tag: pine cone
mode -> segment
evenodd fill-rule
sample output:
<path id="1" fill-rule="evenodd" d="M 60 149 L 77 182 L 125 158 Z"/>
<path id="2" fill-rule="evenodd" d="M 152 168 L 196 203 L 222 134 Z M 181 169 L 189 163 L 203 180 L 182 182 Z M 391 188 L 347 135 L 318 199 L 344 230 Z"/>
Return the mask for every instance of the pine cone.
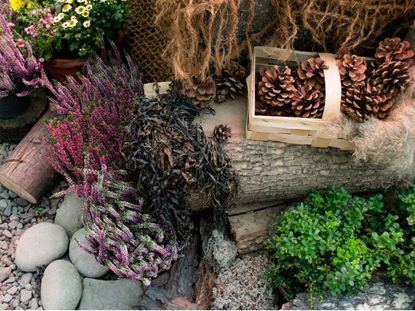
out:
<path id="1" fill-rule="evenodd" d="M 345 54 L 341 59 L 336 59 L 336 63 L 339 69 L 340 77 L 341 75 L 342 86 L 349 87 L 349 86 L 358 84 L 362 86 L 364 85 L 364 81 L 366 77 L 366 73 L 367 67 L 365 61 L 361 58 L 354 55 L 350 56 L 349 54 Z"/>
<path id="2" fill-rule="evenodd" d="M 410 78 L 407 63 L 400 61 L 391 61 L 385 60 L 379 67 L 372 71 L 372 76 L 370 82 L 372 88 L 378 97 L 383 100 L 378 102 L 378 111 L 376 115 L 380 120 L 386 118 L 394 107 L 396 102 L 396 96 L 408 86 Z"/>
<path id="3" fill-rule="evenodd" d="M 297 70 L 297 74 L 300 79 L 303 80 L 308 80 L 313 79 L 317 80 L 318 84 L 323 85 L 324 85 L 324 69 L 328 68 L 324 61 L 320 58 L 316 56 L 317 57 L 312 57 L 302 62 Z"/>
<path id="4" fill-rule="evenodd" d="M 316 82 L 313 80 L 305 80 L 303 85 L 299 87 L 297 92 L 293 98 L 292 107 L 293 112 L 296 117 L 309 118 L 322 118 L 324 110 L 325 98 L 324 92 L 320 89 L 316 88 Z"/>
<path id="5" fill-rule="evenodd" d="M 214 102 L 216 94 L 216 86 L 215 82 L 212 77 L 208 76 L 205 80 L 201 81 L 197 79 L 194 79 L 193 84 L 188 88 L 184 90 L 184 94 L 191 99 L 194 105 L 199 108 L 204 108 L 210 106 Z"/>
<path id="6" fill-rule="evenodd" d="M 247 72 L 244 67 L 239 64 L 233 61 L 227 68 L 222 71 L 220 76 L 214 75 L 213 78 L 216 83 L 216 101 L 221 102 L 225 101 L 228 96 L 234 99 L 236 95 L 243 94 L 245 87 L 244 79 L 247 77 Z"/>
<path id="7" fill-rule="evenodd" d="M 231 129 L 229 126 L 222 124 L 215 126 L 213 133 L 213 137 L 218 141 L 221 142 L 226 141 L 231 138 Z"/>
<path id="8" fill-rule="evenodd" d="M 372 86 L 378 88 L 381 93 L 387 94 L 391 93 L 392 97 L 398 95 L 401 91 L 405 90 L 409 83 L 410 78 L 409 73 L 409 69 L 406 63 L 401 61 L 386 61 L 377 68 L 372 72 Z"/>
<path id="9" fill-rule="evenodd" d="M 256 106 L 256 113 L 275 116 L 287 116 L 291 115 L 291 103 L 296 91 L 295 82 L 294 78 L 291 73 L 291 69 L 286 66 L 282 69 L 275 65 L 272 67 L 263 69 L 261 72 L 261 80 L 257 86 L 258 94 L 260 101 Z"/>
<path id="10" fill-rule="evenodd" d="M 413 50 L 412 50 L 408 41 L 401 41 L 401 39 L 397 37 L 393 38 L 388 38 L 381 42 L 380 42 L 375 54 L 375 57 L 378 63 L 382 63 L 386 61 L 401 61 L 407 64 L 408 68 L 412 65 L 415 54 Z"/>
<path id="11" fill-rule="evenodd" d="M 379 95 L 377 91 L 373 89 L 370 83 L 363 83 L 365 82 L 345 88 L 342 93 L 341 104 L 341 111 L 351 118 L 359 122 L 363 122 L 369 119 L 369 117 L 373 115 L 378 112 L 379 105 L 386 100 L 385 96 Z"/>

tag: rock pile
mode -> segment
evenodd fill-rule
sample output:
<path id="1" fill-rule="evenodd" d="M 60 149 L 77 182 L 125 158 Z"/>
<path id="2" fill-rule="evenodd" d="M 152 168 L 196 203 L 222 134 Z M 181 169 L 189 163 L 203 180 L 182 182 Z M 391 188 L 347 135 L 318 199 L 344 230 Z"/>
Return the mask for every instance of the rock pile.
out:
<path id="1" fill-rule="evenodd" d="M 220 272 L 213 292 L 214 298 L 212 309 L 221 310 L 226 310 L 231 309 L 235 310 L 258 309 L 274 309 L 273 302 L 272 291 L 262 276 L 268 265 L 268 261 L 265 255 L 260 254 L 254 255 L 247 255 L 237 259 L 233 263 L 229 268 Z"/>
<path id="2" fill-rule="evenodd" d="M 305 293 L 298 294 L 294 300 L 282 306 L 282 309 L 289 310 L 307 310 L 311 309 L 322 310 L 413 310 L 415 307 L 415 289 L 395 284 L 393 284 L 388 280 L 375 277 L 365 288 L 355 295 L 343 296 L 338 297 L 330 295 L 325 296 L 323 299 L 309 300 L 307 294 Z"/>
<path id="3" fill-rule="evenodd" d="M 107 267 L 100 265 L 96 260 L 94 256 L 86 252 L 82 247 L 89 248 L 89 243 L 86 239 L 86 231 L 82 226 L 82 218 L 83 204 L 82 200 L 72 193 L 68 193 L 57 210 L 54 223 L 46 222 L 39 223 L 27 229 L 21 236 L 17 244 L 15 262 L 18 268 L 26 273 L 36 271 L 46 266 L 42 277 L 40 294 L 42 305 L 45 310 L 68 309 L 118 309 L 131 309 L 138 304 L 140 298 L 143 294 L 143 288 L 141 283 L 124 280 L 97 280 L 96 278 L 105 277 L 109 271 Z"/>
<path id="4" fill-rule="evenodd" d="M 50 200 L 44 197 L 39 204 L 34 205 L 19 197 L 12 192 L 0 186 L 0 310 L 11 309 L 42 309 L 40 298 L 40 280 L 42 273 L 42 269 L 29 269 L 32 271 L 26 272 L 20 270 L 15 263 L 15 255 L 17 243 L 20 238 L 25 231 L 37 223 L 45 222 L 49 224 L 52 221 L 58 205 L 59 200 Z M 14 144 L 4 143 L 0 145 L 0 162 L 6 158 L 8 154 L 15 148 Z"/>

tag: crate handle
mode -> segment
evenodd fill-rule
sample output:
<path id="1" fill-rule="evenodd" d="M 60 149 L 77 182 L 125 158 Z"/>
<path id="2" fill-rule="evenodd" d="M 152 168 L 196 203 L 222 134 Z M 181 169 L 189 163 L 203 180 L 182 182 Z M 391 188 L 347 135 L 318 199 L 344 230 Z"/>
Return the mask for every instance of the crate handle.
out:
<path id="1" fill-rule="evenodd" d="M 324 70 L 325 88 L 325 105 L 323 114 L 322 119 L 327 120 L 331 116 L 340 114 L 341 96 L 341 83 L 340 74 L 338 68 L 336 64 L 335 55 L 328 53 L 319 53 L 320 58 L 325 61 L 325 62 L 328 67 L 329 68 Z"/>

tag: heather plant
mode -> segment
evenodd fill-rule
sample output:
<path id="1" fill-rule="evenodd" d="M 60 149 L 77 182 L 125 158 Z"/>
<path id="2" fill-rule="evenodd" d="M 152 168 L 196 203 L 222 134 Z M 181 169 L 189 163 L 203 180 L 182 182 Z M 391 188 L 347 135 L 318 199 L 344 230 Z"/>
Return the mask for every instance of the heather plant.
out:
<path id="1" fill-rule="evenodd" d="M 104 165 L 100 170 L 88 172 L 96 175 L 96 181 L 90 189 L 92 193 L 88 195 L 90 202 L 85 215 L 85 224 L 88 231 L 87 239 L 90 243 L 90 247 L 84 249 L 96 256 L 98 262 L 108 267 L 120 277 L 129 278 L 135 281 L 143 281 L 144 285 L 148 286 L 153 278 L 157 277 L 160 272 L 169 269 L 173 260 L 177 259 L 177 246 L 171 231 L 163 229 L 159 224 L 155 223 L 151 216 L 143 212 L 143 204 L 137 196 L 137 190 L 125 181 L 125 172 L 119 171 L 111 174 Z"/>
<path id="2" fill-rule="evenodd" d="M 147 214 L 143 212 L 143 206 L 134 188 L 130 186 L 122 169 L 123 165 L 121 154 L 122 137 L 119 132 L 131 116 L 131 109 L 134 97 L 144 92 L 140 73 L 127 55 L 125 65 L 115 47 L 113 55 L 106 58 L 93 57 L 87 65 L 88 76 L 81 76 L 77 79 L 71 78 L 64 84 L 59 83 L 55 86 L 47 84 L 52 94 L 51 107 L 58 115 L 48 121 L 47 126 L 49 131 L 48 146 L 51 165 L 66 178 L 72 190 L 85 199 L 86 204 L 84 221 L 87 231 L 87 238 L 91 247 L 82 246 L 97 257 L 98 262 L 107 266 L 119 276 L 142 281 L 147 285 L 160 272 L 169 268 L 172 261 L 177 258 L 177 250 L 174 232 L 169 228 L 164 228 L 159 225 Z"/>
<path id="3" fill-rule="evenodd" d="M 368 198 L 354 197 L 344 189 L 334 188 L 328 191 L 316 191 L 296 207 L 284 213 L 277 221 L 274 235 L 265 243 L 273 262 L 265 276 L 275 287 L 279 287 L 285 293 L 287 298 L 293 298 L 299 291 L 307 291 L 312 294 L 327 292 L 334 294 L 353 292 L 363 287 L 376 270 L 382 271 L 394 281 L 415 285 L 414 262 L 414 232 L 413 222 L 415 203 L 415 188 L 408 192 L 400 193 L 397 204 L 385 206 L 381 195 L 375 195 Z"/>
<path id="4" fill-rule="evenodd" d="M 41 77 L 42 67 L 43 69 L 42 59 L 38 59 L 34 56 L 30 44 L 25 44 L 26 56 L 22 54 L 21 50 L 16 45 L 12 31 L 12 24 L 6 20 L 5 16 L 1 13 L 0 18 L 0 98 L 14 93 L 18 96 L 27 96 L 30 92 L 32 88 L 41 86 L 46 81 Z"/>
<path id="5" fill-rule="evenodd" d="M 68 76 L 68 81 L 64 84 L 57 82 L 55 86 L 48 81 L 47 85 L 53 96 L 50 100 L 51 108 L 58 116 L 48 121 L 47 125 L 49 132 L 48 145 L 51 156 L 49 160 L 54 168 L 65 177 L 72 189 L 79 195 L 84 197 L 88 194 L 95 177 L 85 173 L 85 169 L 92 170 L 100 169 L 104 165 L 110 169 L 119 169 L 121 165 L 121 159 L 120 155 L 122 139 L 119 133 L 123 124 L 130 115 L 133 97 L 144 92 L 141 76 L 129 56 L 126 56 L 127 65 L 124 64 L 118 51 L 114 47 L 112 55 L 106 58 L 95 57 L 91 58 L 87 65 L 87 76 L 80 76 L 76 79 Z M 85 163 L 85 152 L 89 155 L 88 164 Z"/>

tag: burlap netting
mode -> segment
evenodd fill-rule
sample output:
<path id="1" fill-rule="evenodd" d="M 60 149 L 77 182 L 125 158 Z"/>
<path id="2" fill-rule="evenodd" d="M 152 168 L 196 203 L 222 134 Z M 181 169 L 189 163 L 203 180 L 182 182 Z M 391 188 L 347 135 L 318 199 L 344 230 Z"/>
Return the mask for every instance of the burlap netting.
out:
<path id="1" fill-rule="evenodd" d="M 167 39 L 162 31 L 161 31 L 154 25 L 155 9 L 155 0 L 130 0 L 131 10 L 131 16 L 128 23 L 128 38 L 127 43 L 129 53 L 138 66 L 140 70 L 144 75 L 144 82 L 163 81 L 168 81 L 172 79 L 172 73 L 168 63 L 167 65 L 161 56 L 167 44 Z"/>

